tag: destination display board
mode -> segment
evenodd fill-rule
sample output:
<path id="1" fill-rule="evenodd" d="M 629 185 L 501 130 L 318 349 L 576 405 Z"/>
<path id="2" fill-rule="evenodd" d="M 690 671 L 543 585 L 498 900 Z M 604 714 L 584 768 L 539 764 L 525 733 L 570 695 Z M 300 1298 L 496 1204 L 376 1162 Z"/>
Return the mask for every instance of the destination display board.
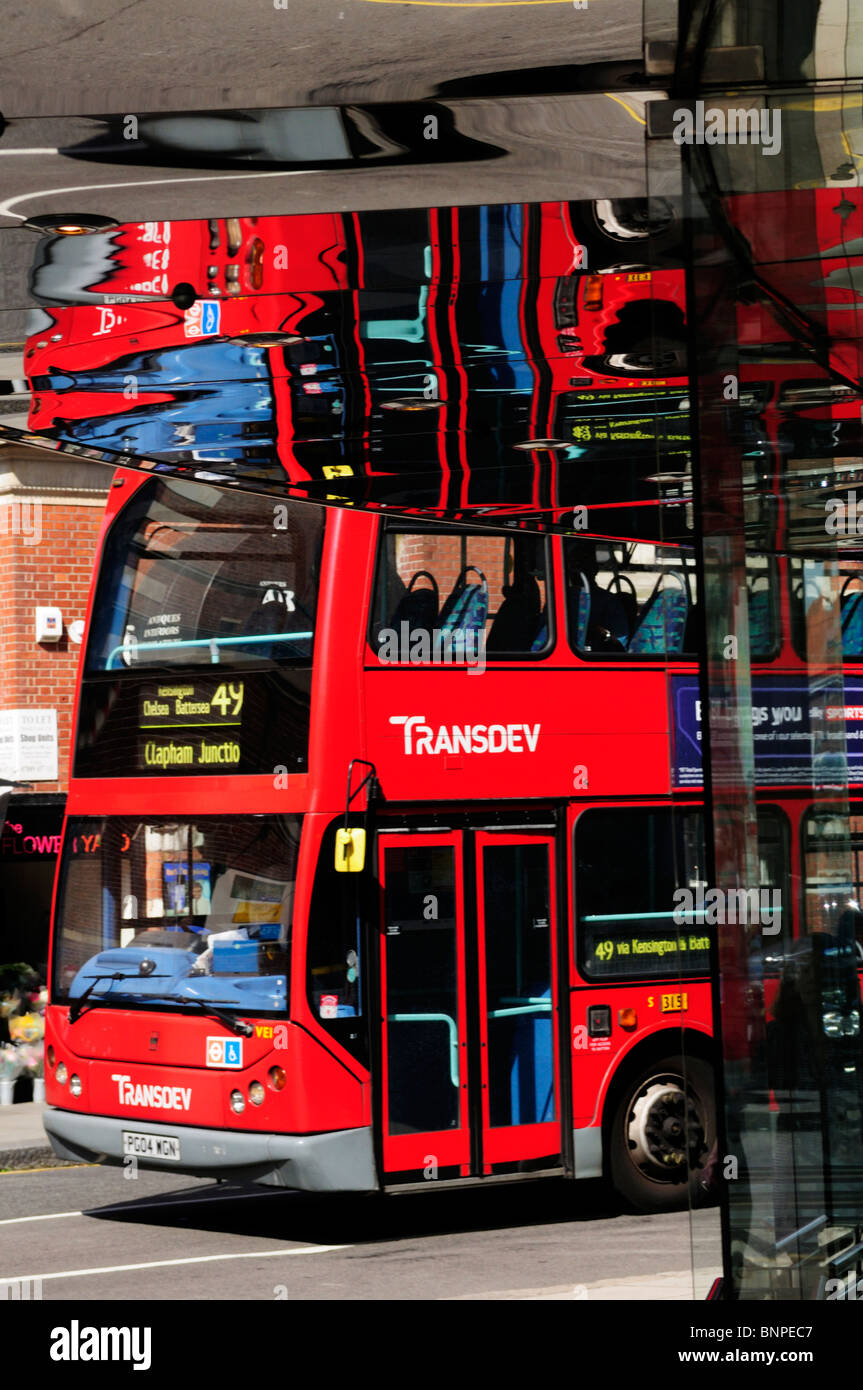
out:
<path id="1" fill-rule="evenodd" d="M 584 940 L 584 967 L 591 979 L 631 978 L 658 975 L 670 976 L 709 973 L 710 937 L 697 927 L 676 927 L 670 909 L 667 914 L 647 913 L 638 921 L 638 914 L 631 914 L 637 920 L 623 921 L 618 917 L 581 919 L 580 927 Z M 666 919 L 661 925 L 652 923 L 649 919 L 662 914 Z"/>
<path id="2" fill-rule="evenodd" d="M 217 766 L 229 770 L 238 768 L 241 760 L 240 732 L 242 728 L 245 684 L 242 680 L 228 681 L 197 677 L 191 680 L 169 681 L 144 685 L 139 692 L 138 749 L 138 767 L 145 770 L 156 769 L 163 772 L 178 767 L 193 773 L 203 767 Z"/>
<path id="3" fill-rule="evenodd" d="M 75 756 L 76 777 L 159 776 L 188 776 L 272 773 L 276 761 L 290 773 L 308 770 L 311 669 L 282 668 L 263 672 L 249 672 L 240 679 L 233 673 L 154 677 L 153 673 L 125 673 L 86 679 L 82 685 L 81 712 Z M 274 760 L 273 745 L 279 748 L 279 758 Z"/>

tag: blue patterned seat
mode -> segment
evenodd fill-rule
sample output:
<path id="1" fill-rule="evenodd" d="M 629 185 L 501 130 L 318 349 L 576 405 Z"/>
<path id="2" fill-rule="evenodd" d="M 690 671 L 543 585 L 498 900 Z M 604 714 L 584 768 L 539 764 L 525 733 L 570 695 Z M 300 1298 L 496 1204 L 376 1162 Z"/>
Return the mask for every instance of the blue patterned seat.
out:
<path id="1" fill-rule="evenodd" d="M 688 592 L 682 575 L 672 571 L 661 575 L 642 612 L 639 624 L 629 644 L 630 653 L 646 655 L 678 655 L 683 652 L 684 637 L 689 604 Z"/>
<path id="2" fill-rule="evenodd" d="M 863 585 L 863 579 L 855 575 L 848 578 L 843 586 L 840 600 L 843 655 L 847 657 L 863 657 L 863 586 L 854 592 L 848 592 L 850 584 Z"/>
<path id="3" fill-rule="evenodd" d="M 442 608 L 439 619 L 439 628 L 444 633 L 466 633 L 472 631 L 484 631 L 488 613 L 489 600 L 488 585 L 485 575 L 473 566 L 468 566 L 460 575 L 452 592 Z M 467 575 L 471 570 L 479 576 L 479 582 L 468 584 Z"/>

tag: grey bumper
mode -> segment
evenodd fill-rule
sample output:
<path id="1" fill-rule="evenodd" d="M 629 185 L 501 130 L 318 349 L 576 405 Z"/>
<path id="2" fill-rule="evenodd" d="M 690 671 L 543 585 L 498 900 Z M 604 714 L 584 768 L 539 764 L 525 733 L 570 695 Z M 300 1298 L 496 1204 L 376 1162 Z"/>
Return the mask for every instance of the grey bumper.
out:
<path id="1" fill-rule="evenodd" d="M 42 1119 L 56 1155 L 61 1158 L 119 1165 L 123 1163 L 122 1131 L 179 1137 L 181 1156 L 180 1162 L 150 1157 L 136 1159 L 141 1168 L 215 1178 L 232 1178 L 296 1190 L 330 1192 L 368 1192 L 379 1190 L 371 1131 L 368 1127 L 310 1135 L 257 1134 L 82 1114 L 47 1107 Z"/>

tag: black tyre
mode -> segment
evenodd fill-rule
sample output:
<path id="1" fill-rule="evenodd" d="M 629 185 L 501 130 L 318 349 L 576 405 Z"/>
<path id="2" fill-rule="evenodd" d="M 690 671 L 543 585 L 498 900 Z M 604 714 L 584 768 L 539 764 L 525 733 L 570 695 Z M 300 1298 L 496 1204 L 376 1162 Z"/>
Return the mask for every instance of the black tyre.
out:
<path id="1" fill-rule="evenodd" d="M 713 1074 L 709 1064 L 696 1058 L 683 1059 L 672 1056 L 663 1058 L 630 1075 L 617 1098 L 606 1140 L 611 1180 L 619 1194 L 640 1212 L 677 1211 L 687 1206 L 690 1182 L 695 1185 L 716 1140 Z"/>

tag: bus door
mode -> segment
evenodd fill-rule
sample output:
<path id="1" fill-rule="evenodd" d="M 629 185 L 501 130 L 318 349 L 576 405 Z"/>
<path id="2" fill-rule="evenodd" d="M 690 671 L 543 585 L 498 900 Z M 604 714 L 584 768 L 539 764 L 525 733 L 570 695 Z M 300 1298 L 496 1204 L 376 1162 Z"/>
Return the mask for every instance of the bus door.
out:
<path id="1" fill-rule="evenodd" d="M 380 947 L 382 1064 L 382 1159 L 385 1174 L 421 1169 L 431 1176 L 467 1176 L 470 1171 L 470 1136 L 468 1112 L 462 833 L 439 834 L 380 834 L 378 845 L 383 907 Z"/>
<path id="2" fill-rule="evenodd" d="M 559 1027 L 556 946 L 557 935 L 553 838 L 545 836 L 482 831 L 475 835 L 476 856 L 482 1147 L 482 1171 L 489 1174 L 495 1166 L 558 1155 L 561 1151 Z"/>
<path id="3" fill-rule="evenodd" d="M 561 1154 L 560 1072 L 554 843 L 551 835 L 487 830 L 380 834 L 378 844 L 383 906 L 380 941 L 382 1159 L 384 1174 L 423 1173 L 424 1178 L 484 1175 Z"/>

